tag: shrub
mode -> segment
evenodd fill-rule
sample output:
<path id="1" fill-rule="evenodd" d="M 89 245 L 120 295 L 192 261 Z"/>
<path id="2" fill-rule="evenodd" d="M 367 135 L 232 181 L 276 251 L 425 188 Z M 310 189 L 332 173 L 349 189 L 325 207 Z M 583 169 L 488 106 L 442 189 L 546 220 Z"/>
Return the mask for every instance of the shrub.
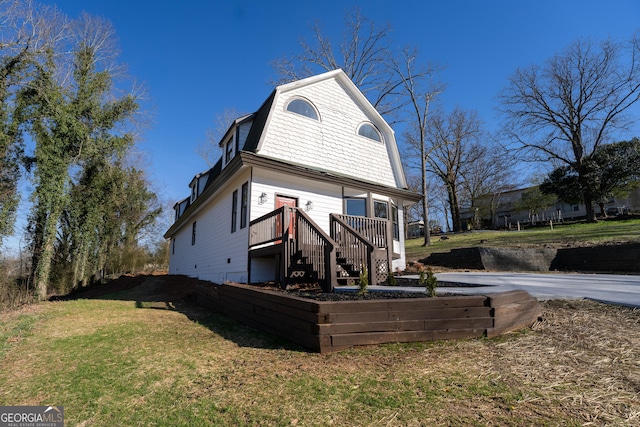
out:
<path id="1" fill-rule="evenodd" d="M 396 286 L 397 284 L 397 282 L 395 276 L 392 272 L 389 272 L 386 280 L 388 284 L 392 286 Z"/>
<path id="2" fill-rule="evenodd" d="M 425 280 L 424 281 L 424 285 L 425 283 L 427 293 L 432 297 L 436 297 L 437 279 L 430 267 L 429 269 L 428 267 L 426 274 Z"/>
<path id="3" fill-rule="evenodd" d="M 368 292 L 368 288 L 367 290 L 369 280 L 368 277 L 368 272 L 366 267 L 363 267 L 359 277 L 358 283 L 360 290 L 359 289 L 359 294 L 364 294 Z"/>
<path id="4" fill-rule="evenodd" d="M 436 297 L 437 279 L 430 267 L 425 270 L 423 267 L 420 271 L 419 280 L 419 284 L 426 287 L 426 293 L 431 297 Z"/>

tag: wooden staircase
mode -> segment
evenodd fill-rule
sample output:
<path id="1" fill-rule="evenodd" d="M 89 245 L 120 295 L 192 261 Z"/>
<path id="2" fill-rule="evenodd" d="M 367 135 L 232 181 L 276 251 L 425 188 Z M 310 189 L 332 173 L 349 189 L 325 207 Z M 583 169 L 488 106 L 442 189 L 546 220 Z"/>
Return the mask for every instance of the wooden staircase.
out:
<path id="1" fill-rule="evenodd" d="M 369 279 L 369 284 L 374 285 L 384 282 L 387 278 L 391 262 L 388 249 L 389 237 L 389 228 L 386 220 L 330 214 L 330 235 L 320 229 L 303 210 L 294 207 L 282 206 L 274 211 L 250 222 L 250 256 L 274 256 L 279 264 L 279 272 L 277 276 L 282 287 L 295 283 L 319 283 L 325 292 L 331 292 L 338 285 L 352 285 L 357 283 L 362 272 L 366 269 Z"/>

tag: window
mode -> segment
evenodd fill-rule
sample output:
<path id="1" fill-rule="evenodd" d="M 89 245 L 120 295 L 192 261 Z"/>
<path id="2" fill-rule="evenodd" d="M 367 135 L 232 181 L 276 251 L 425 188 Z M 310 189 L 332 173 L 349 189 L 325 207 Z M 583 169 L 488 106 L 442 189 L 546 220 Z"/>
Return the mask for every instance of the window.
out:
<path id="1" fill-rule="evenodd" d="M 242 185 L 241 202 L 241 220 L 240 229 L 247 227 L 248 207 L 248 182 L 246 182 Z"/>
<path id="2" fill-rule="evenodd" d="M 237 228 L 237 219 L 238 197 L 238 192 L 236 189 L 233 193 L 232 198 L 232 207 L 231 228 L 231 233 L 235 232 Z"/>
<path id="3" fill-rule="evenodd" d="M 197 196 L 196 191 L 197 183 L 196 183 L 192 186 L 191 197 L 191 202 L 193 202 L 196 198 Z"/>
<path id="4" fill-rule="evenodd" d="M 233 157 L 233 138 L 232 138 L 226 143 L 225 150 L 225 164 L 228 164 Z"/>
<path id="5" fill-rule="evenodd" d="M 176 254 L 175 253 L 176 240 L 175 237 L 171 239 L 172 247 L 172 254 Z"/>
<path id="6" fill-rule="evenodd" d="M 318 118 L 318 114 L 315 109 L 311 104 L 311 103 L 305 100 L 297 98 L 288 103 L 286 110 L 293 112 L 300 115 L 308 117 L 315 120 L 319 120 Z"/>
<path id="7" fill-rule="evenodd" d="M 194 245 L 195 245 L 196 241 L 196 221 L 194 221 L 192 225 L 192 237 L 191 244 Z"/>
<path id="8" fill-rule="evenodd" d="M 379 132 L 372 124 L 368 123 L 363 123 L 358 129 L 358 135 L 380 142 L 382 142 L 381 136 Z"/>
<path id="9" fill-rule="evenodd" d="M 347 198 L 345 205 L 346 214 L 356 216 L 366 216 L 366 199 L 362 198 Z"/>
<path id="10" fill-rule="evenodd" d="M 391 217 L 393 233 L 393 236 L 395 240 L 399 240 L 399 229 L 398 214 L 398 210 L 396 206 L 392 204 L 391 209 Z"/>
<path id="11" fill-rule="evenodd" d="M 379 218 L 387 219 L 389 218 L 388 213 L 388 204 L 385 202 L 378 201 L 374 201 L 374 217 Z"/>

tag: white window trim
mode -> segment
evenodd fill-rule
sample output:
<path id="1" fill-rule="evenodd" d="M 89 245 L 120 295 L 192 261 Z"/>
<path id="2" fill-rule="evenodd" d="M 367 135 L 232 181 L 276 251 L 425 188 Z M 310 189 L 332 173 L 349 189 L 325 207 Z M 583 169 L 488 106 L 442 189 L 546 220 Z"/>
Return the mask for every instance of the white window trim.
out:
<path id="1" fill-rule="evenodd" d="M 294 96 L 287 100 L 284 106 L 284 110 L 286 113 L 295 114 L 296 116 L 303 117 L 314 122 L 320 122 L 322 121 L 320 113 L 315 104 L 308 99 L 304 97 L 298 96 Z M 296 112 L 294 111 L 288 110 L 289 105 L 295 100 L 299 100 L 304 102 L 310 105 L 313 110 L 315 111 L 317 118 L 313 118 Z"/>
<path id="2" fill-rule="evenodd" d="M 372 141 L 379 144 L 384 144 L 385 139 L 381 131 L 371 122 L 366 121 L 359 124 L 356 129 L 356 135 L 359 137 L 369 141 Z M 371 126 L 377 133 L 380 137 L 380 141 L 376 140 L 360 134 L 359 132 L 361 128 L 366 125 Z"/>

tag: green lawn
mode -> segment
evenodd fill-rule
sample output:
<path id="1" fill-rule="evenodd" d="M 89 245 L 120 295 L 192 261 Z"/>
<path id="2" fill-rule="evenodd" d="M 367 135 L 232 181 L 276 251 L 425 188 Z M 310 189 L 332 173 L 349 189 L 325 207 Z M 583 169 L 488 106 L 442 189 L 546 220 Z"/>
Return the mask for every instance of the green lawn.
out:
<path id="1" fill-rule="evenodd" d="M 411 239 L 406 242 L 406 249 L 407 259 L 411 261 L 421 259 L 435 252 L 446 252 L 452 249 L 479 246 L 514 246 L 547 245 L 559 246 L 590 245 L 624 242 L 640 242 L 640 218 L 631 220 L 618 220 L 600 221 L 596 223 L 558 224 L 553 224 L 553 230 L 548 226 L 518 231 L 474 231 L 454 234 L 452 233 L 446 234 L 447 240 L 442 240 L 442 235 L 432 235 L 432 245 L 428 247 L 422 247 L 423 239 Z"/>
<path id="2" fill-rule="evenodd" d="M 99 299 L 41 303 L 18 312 L 0 314 L 0 405 L 64 405 L 67 426 L 100 426 L 303 425 L 308 426 L 507 425 L 580 425 L 590 422 L 629 426 L 640 411 L 637 389 L 638 382 L 637 350 L 640 346 L 640 313 L 590 302 L 544 304 L 545 320 L 532 329 L 497 338 L 365 347 L 327 355 L 311 354 L 278 338 L 249 329 L 223 316 L 208 313 L 185 303 L 172 310 L 167 304 L 144 300 L 143 295 L 127 291 Z M 621 335 L 612 342 L 610 333 Z"/>

